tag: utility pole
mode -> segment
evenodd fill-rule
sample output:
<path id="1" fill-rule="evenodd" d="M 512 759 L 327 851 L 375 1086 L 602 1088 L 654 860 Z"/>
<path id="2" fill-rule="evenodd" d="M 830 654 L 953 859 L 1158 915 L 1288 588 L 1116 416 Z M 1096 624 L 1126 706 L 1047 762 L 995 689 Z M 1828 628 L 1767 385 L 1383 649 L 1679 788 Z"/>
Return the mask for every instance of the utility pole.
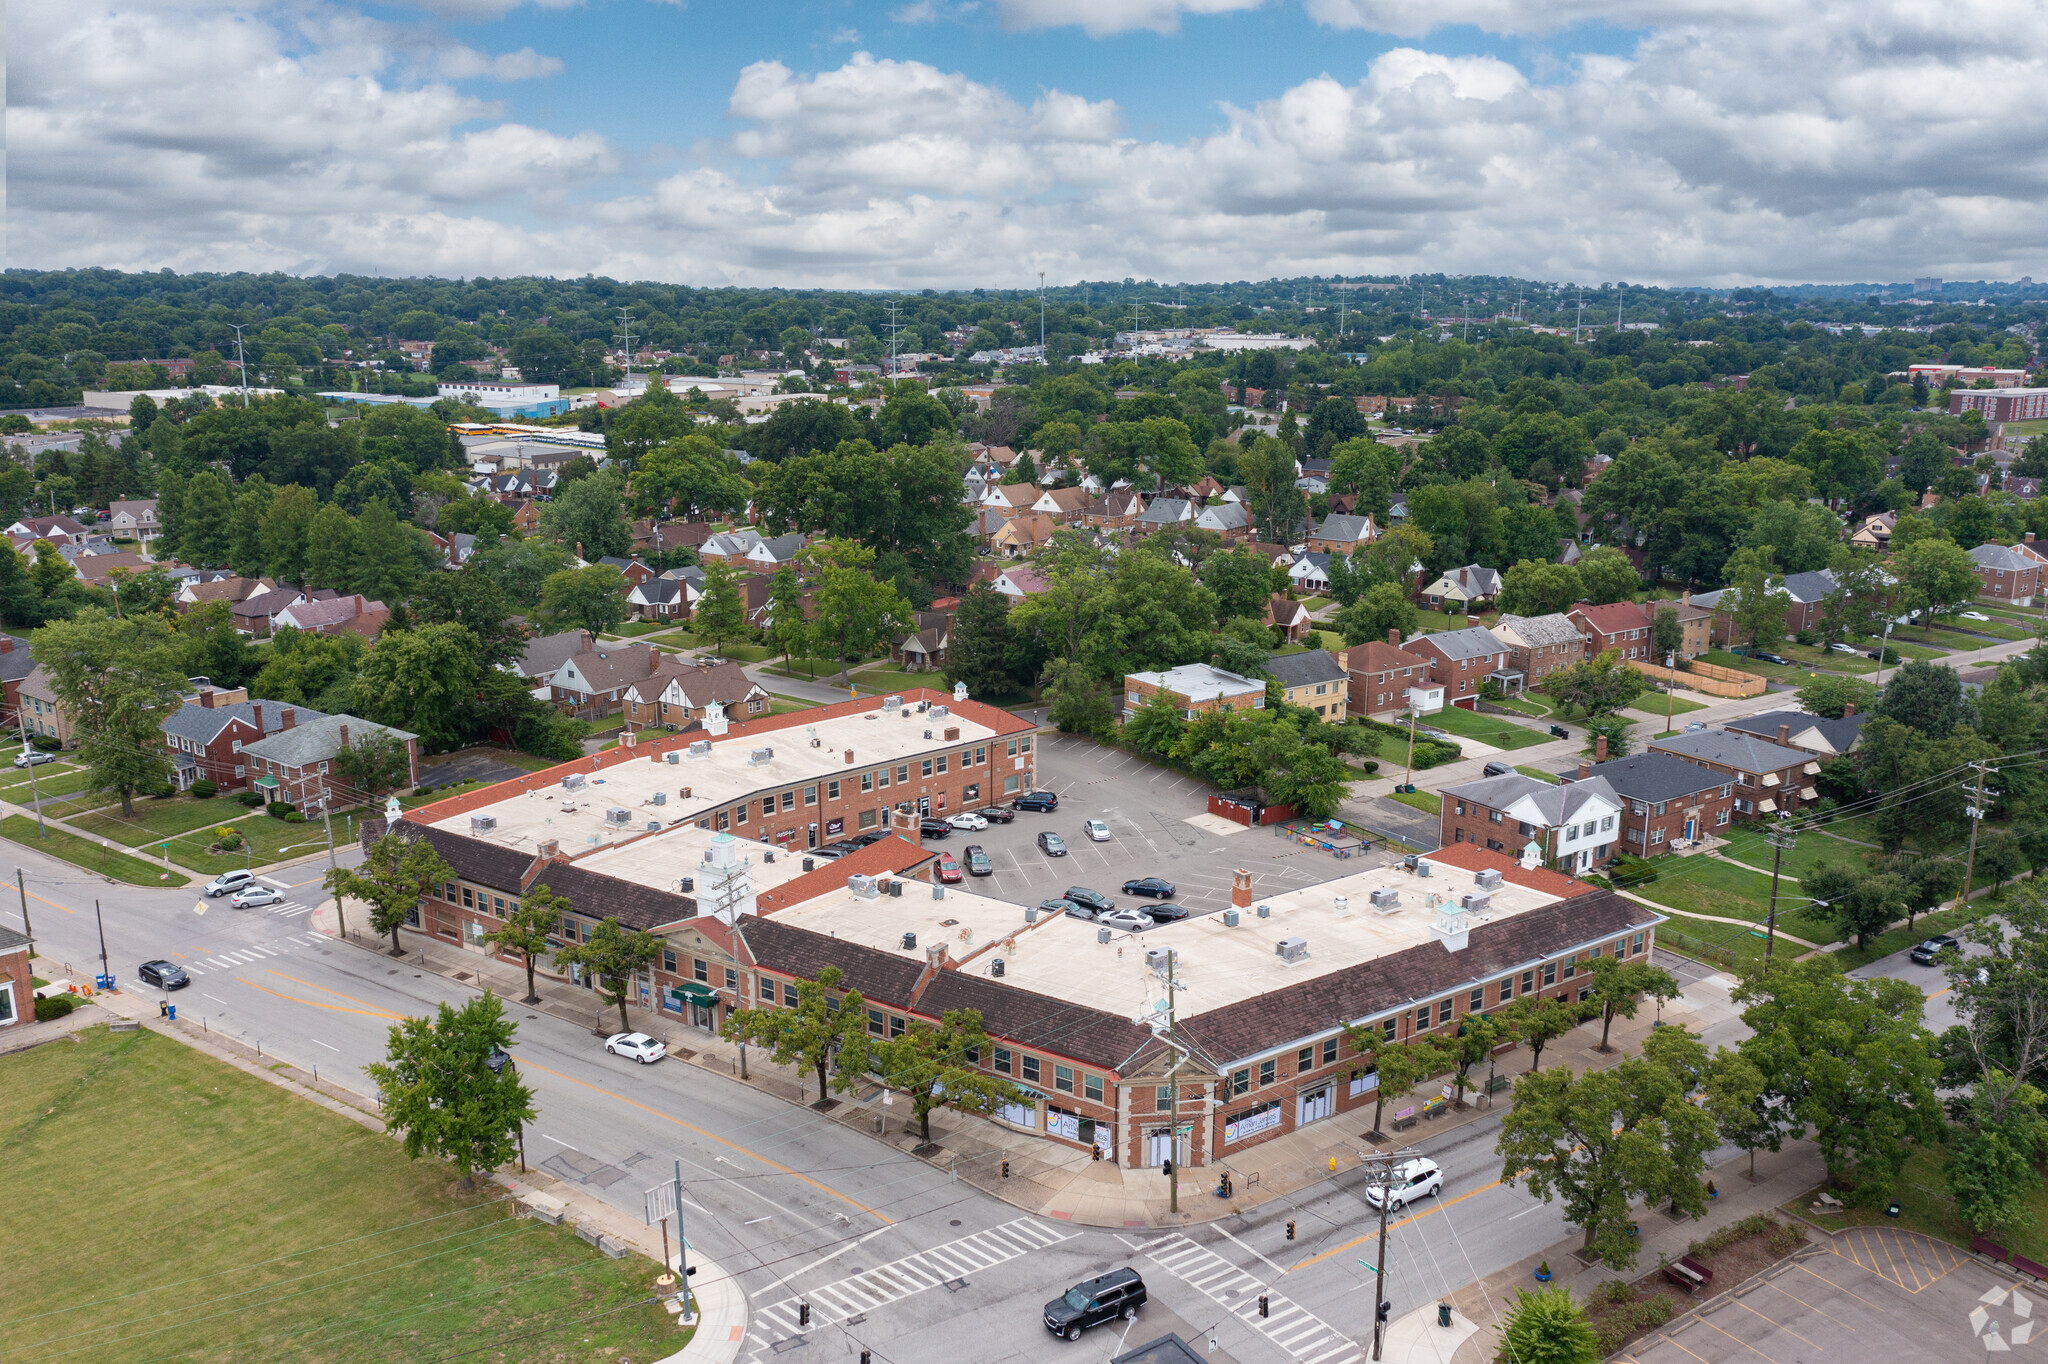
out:
<path id="1" fill-rule="evenodd" d="M 1045 272 L 1039 271 L 1039 295 L 1041 318 L 1041 333 L 1040 344 L 1042 364 L 1049 364 L 1049 355 L 1046 349 L 1046 321 L 1044 287 Z"/>
<path id="2" fill-rule="evenodd" d="M 886 326 L 889 333 L 891 391 L 892 395 L 896 392 L 897 378 L 900 371 L 899 344 L 901 325 L 899 320 L 900 306 L 896 301 L 892 300 L 883 306 L 888 319 Z"/>
<path id="3" fill-rule="evenodd" d="M 321 802 L 321 810 L 330 863 L 330 871 L 338 871 L 338 865 L 331 827 L 330 803 L 324 796 Z M 345 941 L 347 937 L 341 892 L 336 888 L 335 895 L 339 936 Z"/>
<path id="4" fill-rule="evenodd" d="M 1583 322 L 1583 287 L 1581 286 L 1578 291 L 1577 314 L 1573 331 L 1573 340 L 1574 346 L 1578 343 Z"/>
<path id="5" fill-rule="evenodd" d="M 236 347 L 237 353 L 238 375 L 244 408 L 249 406 L 247 374 L 243 345 L 243 327 L 247 324 L 226 324 L 236 331 L 237 337 Z"/>
<path id="6" fill-rule="evenodd" d="M 1960 909 L 1967 900 L 1974 866 L 1974 857 L 1981 821 L 1988 812 L 1985 802 L 1987 797 L 1996 798 L 2000 793 L 1996 791 L 1987 791 L 1984 786 L 1987 764 L 1983 761 L 1972 761 L 1969 765 L 1976 773 L 1976 786 L 1972 803 L 1965 808 L 1972 822 L 1970 843 L 1966 860 L 1966 868 L 1964 881 L 1958 892 L 1955 908 Z"/>
<path id="7" fill-rule="evenodd" d="M 1667 732 L 1671 730 L 1674 716 L 1675 654 L 1671 651 L 1667 651 L 1666 661 L 1667 675 Z"/>
<path id="8" fill-rule="evenodd" d="M 625 387 L 630 393 L 632 374 L 633 354 L 630 324 L 630 309 L 621 306 L 618 310 L 621 321 L 623 351 L 625 359 Z"/>
<path id="9" fill-rule="evenodd" d="M 1777 910 L 1780 867 L 1783 852 L 1796 846 L 1796 834 L 1782 816 L 1767 832 L 1766 836 L 1774 850 L 1771 887 L 1768 918 L 1765 967 L 1767 973 L 1771 964 L 1775 942 L 1775 923 Z"/>
<path id="10" fill-rule="evenodd" d="M 32 940 L 33 936 L 26 896 L 24 875 L 22 869 L 17 866 L 17 885 L 20 896 L 21 910 L 24 923 L 24 933 Z M 31 945 L 31 955 L 33 955 L 33 950 Z"/>
<path id="11" fill-rule="evenodd" d="M 40 798 L 35 771 L 38 764 L 34 761 L 35 754 L 30 745 L 25 726 L 25 713 L 22 707 L 23 703 L 17 703 L 17 719 L 22 742 L 22 751 L 27 761 L 32 797 L 35 803 L 40 838 L 47 840 L 47 830 L 40 802 Z"/>
<path id="12" fill-rule="evenodd" d="M 686 1312 L 690 1309 L 693 1296 L 689 1285 L 690 1271 L 687 1264 L 687 1247 L 683 1209 L 682 1186 L 680 1176 L 680 1158 L 674 1161 L 673 1184 L 677 1225 L 678 1267 Z"/>
<path id="13" fill-rule="evenodd" d="M 95 898 L 95 915 L 100 941 L 102 961 L 102 970 L 100 982 L 100 988 L 112 989 L 112 977 L 108 957 L 100 901 Z"/>
<path id="14" fill-rule="evenodd" d="M 1408 738 L 1406 772 L 1404 787 L 1412 784 L 1413 762 L 1413 751 L 1415 739 L 1418 706 L 1412 691 L 1409 697 L 1410 727 Z"/>
<path id="15" fill-rule="evenodd" d="M 1375 1301 L 1373 1323 L 1372 1360 L 1381 1360 L 1386 1319 L 1390 1314 L 1386 1291 L 1387 1238 L 1389 1227 L 1389 1207 L 1394 1171 L 1415 1153 L 1411 1148 L 1396 1151 L 1366 1153 L 1360 1162 L 1367 1189 L 1378 1187 L 1381 1191 L 1379 1211 L 1379 1245 L 1377 1263 L 1369 1266 L 1375 1273 Z"/>
<path id="16" fill-rule="evenodd" d="M 1172 1057 L 1167 1076 L 1171 1093 L 1168 1166 L 1170 1213 L 1179 1214 L 1178 1185 L 1180 1174 L 1179 1113 L 1180 1099 L 1177 1075 L 1182 1061 L 1182 1054 L 1178 1046 L 1176 1030 L 1176 993 L 1175 970 L 1177 953 L 1168 948 L 1167 965 L 1167 1038 Z"/>

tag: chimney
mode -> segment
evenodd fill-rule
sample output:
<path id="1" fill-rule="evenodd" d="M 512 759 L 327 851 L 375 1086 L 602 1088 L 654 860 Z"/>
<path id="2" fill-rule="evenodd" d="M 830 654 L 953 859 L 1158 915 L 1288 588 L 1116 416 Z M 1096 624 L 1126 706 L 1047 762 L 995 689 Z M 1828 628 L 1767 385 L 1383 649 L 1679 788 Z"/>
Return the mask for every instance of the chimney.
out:
<path id="1" fill-rule="evenodd" d="M 651 645 L 647 650 L 648 673 L 651 675 L 659 670 L 662 653 Z"/>
<path id="2" fill-rule="evenodd" d="M 280 723 L 280 730 L 288 730 L 294 727 L 295 721 L 295 707 L 284 707 L 281 712 Z"/>
<path id="3" fill-rule="evenodd" d="M 1249 869 L 1235 869 L 1231 899 L 1234 908 L 1248 908 L 1253 901 L 1252 875 Z"/>
<path id="4" fill-rule="evenodd" d="M 346 748 L 349 743 L 349 733 L 347 725 L 344 723 L 339 726 L 339 739 L 341 748 Z"/>
<path id="5" fill-rule="evenodd" d="M 580 637 L 580 651 L 591 651 L 594 647 L 594 637 L 589 630 L 579 631 Z"/>
<path id="6" fill-rule="evenodd" d="M 844 751 L 844 761 L 847 765 L 851 765 L 854 760 L 854 751 L 849 749 Z"/>
<path id="7" fill-rule="evenodd" d="M 362 614 L 366 608 L 365 598 L 359 593 L 357 593 L 352 596 L 357 615 Z"/>
<path id="8" fill-rule="evenodd" d="M 1599 763 L 1607 762 L 1607 737 L 1603 734 L 1596 736 L 1596 742 L 1594 760 Z"/>
<path id="9" fill-rule="evenodd" d="M 1583 780 L 1588 779 L 1592 773 L 1592 765 L 1590 761 L 1582 759 L 1578 764 L 1577 775 L 1578 779 Z"/>
<path id="10" fill-rule="evenodd" d="M 215 691 L 210 687 L 200 689 L 198 698 L 199 704 L 204 708 L 211 709 L 215 707 Z"/>
<path id="11" fill-rule="evenodd" d="M 1843 718 L 1849 718 L 1855 716 L 1857 712 L 1857 705 L 1852 701 L 1845 703 L 1844 707 Z"/>
<path id="12" fill-rule="evenodd" d="M 1398 628 L 1390 628 L 1388 632 L 1388 645 L 1398 648 L 1401 643 L 1401 633 Z"/>
<path id="13" fill-rule="evenodd" d="M 2032 543 L 2035 539 L 2035 533 L 2031 531 L 2026 531 L 2023 537 L 2023 543 Z"/>
<path id="14" fill-rule="evenodd" d="M 1682 591 L 1681 598 L 1681 605 L 1690 607 L 1690 589 L 1688 588 Z"/>
<path id="15" fill-rule="evenodd" d="M 1778 742 L 1782 745 L 1790 746 L 1790 725 L 1782 722 L 1778 727 Z"/>
<path id="16" fill-rule="evenodd" d="M 253 710 L 254 724 L 260 735 L 266 734 L 263 723 L 263 709 L 260 702 L 254 705 Z"/>

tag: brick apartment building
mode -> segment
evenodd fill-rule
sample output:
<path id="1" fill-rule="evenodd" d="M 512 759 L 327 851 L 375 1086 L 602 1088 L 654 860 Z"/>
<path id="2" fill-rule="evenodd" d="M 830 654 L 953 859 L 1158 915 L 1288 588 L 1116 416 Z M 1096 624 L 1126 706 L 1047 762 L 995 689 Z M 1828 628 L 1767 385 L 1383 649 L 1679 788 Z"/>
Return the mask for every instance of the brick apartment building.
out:
<path id="1" fill-rule="evenodd" d="M 344 714 L 303 720 L 242 746 L 251 782 L 270 802 L 284 801 L 302 809 L 316 809 L 330 798 L 334 809 L 346 808 L 362 801 L 367 794 L 346 787 L 332 768 L 335 757 L 350 746 L 352 732 L 357 742 L 371 734 L 386 734 L 404 746 L 408 761 L 408 776 L 402 787 L 418 785 L 418 735 Z"/>
<path id="2" fill-rule="evenodd" d="M 1586 635 L 1571 618 L 1560 612 L 1536 617 L 1502 615 L 1488 631 L 1507 648 L 1506 669 L 1521 676 L 1513 690 L 1538 687 L 1552 671 L 1576 664 L 1586 657 Z"/>
<path id="3" fill-rule="evenodd" d="M 1569 874 L 1586 871 L 1608 860 L 1619 840 L 1618 819 L 1623 806 L 1620 797 L 1599 777 L 1558 785 L 1519 773 L 1510 773 L 1448 787 L 1441 792 L 1440 841 L 1447 846 L 1471 843 L 1508 856 L 1519 856 L 1532 843 L 1540 850 L 1543 862 Z"/>
<path id="4" fill-rule="evenodd" d="M 179 710 L 166 717 L 161 725 L 174 765 L 174 782 L 179 790 L 189 790 L 196 780 L 211 781 L 224 792 L 247 787 L 251 779 L 245 748 L 261 739 L 303 723 L 326 718 L 320 711 L 273 701 L 250 701 L 246 688 L 220 689 L 207 686 L 185 699 Z"/>
<path id="5" fill-rule="evenodd" d="M 1814 755 L 1790 746 L 1790 726 L 1781 726 L 1777 743 L 1733 730 L 1690 732 L 1648 744 L 1649 751 L 1670 754 L 1733 780 L 1733 817 L 1744 818 L 1794 812 L 1817 797 L 1812 781 L 1820 766 Z"/>
<path id="6" fill-rule="evenodd" d="M 1975 564 L 1980 584 L 1978 595 L 2003 601 L 2027 602 L 2041 591 L 2044 572 L 2048 567 L 2035 553 L 1987 542 L 1967 551 Z M 2027 543 L 2033 540 L 2032 532 L 2027 532 Z"/>
<path id="7" fill-rule="evenodd" d="M 1510 683 L 1504 672 L 1509 656 L 1508 648 L 1485 628 L 1472 626 L 1420 636 L 1403 645 L 1405 651 L 1430 660 L 1430 682 L 1443 688 L 1445 702 L 1467 709 L 1475 709 L 1482 683 L 1491 676 L 1504 685 Z"/>
<path id="8" fill-rule="evenodd" d="M 1344 651 L 1343 659 L 1349 675 L 1348 700 L 1351 714 L 1381 719 L 1408 709 L 1408 688 L 1418 686 L 1436 688 L 1429 675 L 1433 659 L 1401 648 L 1399 631 L 1390 631 L 1388 639 L 1354 646 Z M 1440 687 L 1436 703 L 1441 704 Z"/>
<path id="9" fill-rule="evenodd" d="M 1266 694 L 1266 683 L 1198 662 L 1159 672 L 1126 674 L 1123 713 L 1129 719 L 1155 695 L 1164 694 L 1171 698 L 1187 719 L 1205 712 L 1264 709 Z"/>
<path id="10" fill-rule="evenodd" d="M 1651 636 L 1651 619 L 1642 607 L 1633 602 L 1621 602 L 1597 605 L 1581 601 L 1570 608 L 1568 616 L 1586 638 L 1584 658 L 1595 658 L 1611 649 L 1619 652 L 1624 659 L 1649 660 L 1653 651 Z"/>
<path id="11" fill-rule="evenodd" d="M 1580 762 L 1578 781 L 1601 777 L 1626 804 L 1622 816 L 1622 850 L 1638 858 L 1663 854 L 1707 836 L 1725 834 L 1733 818 L 1735 789 L 1732 778 L 1669 754 L 1652 751 L 1596 764 Z"/>

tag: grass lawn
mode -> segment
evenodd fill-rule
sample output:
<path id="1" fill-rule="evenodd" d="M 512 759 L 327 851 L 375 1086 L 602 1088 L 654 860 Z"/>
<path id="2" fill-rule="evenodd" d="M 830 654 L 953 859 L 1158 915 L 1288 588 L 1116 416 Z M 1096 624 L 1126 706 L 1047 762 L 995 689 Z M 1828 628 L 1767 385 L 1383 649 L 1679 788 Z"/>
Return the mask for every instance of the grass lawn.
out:
<path id="1" fill-rule="evenodd" d="M 1551 784 L 1559 784 L 1559 779 L 1558 775 L 1533 766 L 1517 765 L 1514 770 L 1523 774 Z"/>
<path id="2" fill-rule="evenodd" d="M 217 855 L 205 851 L 213 840 L 204 830 L 173 839 L 170 852 L 172 862 L 209 877 L 226 870 L 265 864 L 304 856 L 326 848 L 326 836 L 319 818 L 310 818 L 304 823 L 291 823 L 265 815 L 236 824 L 248 847 Z M 337 849 L 351 837 L 349 817 L 336 815 L 333 832 Z M 438 799 L 439 795 L 428 797 L 425 803 Z"/>
<path id="3" fill-rule="evenodd" d="M 937 672 L 912 673 L 886 666 L 874 666 L 852 672 L 851 679 L 854 685 L 868 691 L 904 691 L 919 688 L 926 688 L 938 691 L 949 691 L 944 681 L 944 674 Z"/>
<path id="4" fill-rule="evenodd" d="M 121 817 L 118 804 L 101 805 L 97 812 L 64 817 L 76 828 L 133 847 L 198 830 L 207 830 L 246 819 L 252 812 L 236 801 L 217 798 L 201 801 L 187 795 L 164 800 L 138 801 L 133 819 Z"/>
<path id="5" fill-rule="evenodd" d="M 1829 864 L 1846 867 L 1859 873 L 1865 870 L 1862 854 L 1869 850 L 1842 840 L 1808 832 L 1799 835 L 1794 846 L 1783 853 L 1781 868 L 1784 876 L 1801 877 L 1818 865 Z M 1727 834 L 1727 845 L 1720 850 L 1728 858 L 1768 871 L 1772 864 L 1773 851 L 1760 827 L 1740 827 Z"/>
<path id="6" fill-rule="evenodd" d="M 1657 720 L 1665 718 L 1668 704 L 1668 713 L 1674 716 L 1705 709 L 1705 703 L 1693 701 L 1672 695 L 1667 698 L 1664 694 L 1646 693 L 1628 708 Z"/>
<path id="7" fill-rule="evenodd" d="M 30 778 L 24 771 L 16 779 L 10 768 L 10 781 L 0 785 L 0 799 L 26 804 L 38 795 L 45 799 L 55 796 L 73 795 L 87 789 L 89 774 L 83 766 L 44 766 L 37 769 L 32 787 Z"/>
<path id="8" fill-rule="evenodd" d="M 606 638 L 639 639 L 668 630 L 676 628 L 676 622 L 669 620 L 654 620 L 652 621 L 630 621 L 623 624 L 617 629 L 607 633 Z"/>
<path id="9" fill-rule="evenodd" d="M 1520 697 L 1505 697 L 1489 703 L 1525 716 L 1542 719 L 1549 718 L 1556 714 L 1556 706 L 1544 699 L 1534 695 L 1527 695 Z"/>
<path id="10" fill-rule="evenodd" d="M 1442 801 L 1441 796 L 1435 793 L 1424 791 L 1389 793 L 1388 798 L 1415 808 L 1431 815 L 1440 817 Z"/>
<path id="11" fill-rule="evenodd" d="M 1835 955 L 1845 970 L 1865 965 L 1902 950 L 1934 934 L 1955 931 L 1987 913 L 1995 912 L 1995 907 L 1979 899 L 1960 911 L 1948 910 L 1920 915 L 1911 928 L 1902 926 L 1871 938 L 1867 945 L 1859 948 L 1853 944 L 1844 947 Z"/>
<path id="12" fill-rule="evenodd" d="M 1703 661 L 1718 666 L 1752 673 L 1770 680 L 1802 682 L 1808 677 L 1809 670 L 1804 668 L 1785 667 L 1761 662 L 1731 654 L 1723 650 L 1712 650 L 1705 655 Z"/>
<path id="13" fill-rule="evenodd" d="M 113 1034 L 96 1026 L 71 1043 L 39 1047 L 0 1060 L 0 1185 L 16 1206 L 85 1207 L 105 1204 L 108 1171 L 121 1170 L 122 1197 L 150 1210 L 147 1254 L 122 1237 L 79 1237 L 57 1255 L 39 1238 L 11 1237 L 0 1254 L 18 1346 L 82 1361 L 144 1359 L 323 1361 L 421 1361 L 464 1354 L 547 1362 L 661 1358 L 687 1340 L 653 1298 L 653 1264 L 635 1255 L 615 1262 L 576 1238 L 571 1227 L 515 1218 L 497 1187 L 459 1194 L 450 1168 L 433 1160 L 408 1161 L 398 1143 L 154 1033 Z"/>
<path id="14" fill-rule="evenodd" d="M 175 871 L 165 874 L 160 864 L 149 862 L 126 853 L 110 851 L 99 844 L 58 829 L 49 829 L 47 839 L 40 837 L 33 816 L 12 815 L 0 820 L 0 836 L 119 881 L 140 886 L 181 886 L 189 883 L 189 879 Z"/>
<path id="15" fill-rule="evenodd" d="M 1899 1175 L 1894 1192 L 1902 1209 L 1897 1220 L 1886 1215 L 1882 1207 L 1848 1207 L 1837 1213 L 1818 1214 L 1810 1211 L 1811 1195 L 1803 1196 L 1784 1206 L 1833 1232 L 1856 1226 L 1901 1225 L 1968 1250 L 1974 1233 L 1957 1214 L 1943 1171 L 1949 1152 L 1947 1146 L 1914 1147 Z M 2032 1223 L 2024 1229 L 2001 1233 L 1992 1238 L 2016 1254 L 2039 1262 L 2048 1252 L 2048 1187 L 2037 1182 L 2020 1196 Z"/>
<path id="16" fill-rule="evenodd" d="M 1417 614 L 1419 618 L 1416 633 L 1427 633 L 1465 628 L 1469 626 L 1486 626 L 1498 617 L 1492 615 L 1476 616 L 1453 615 L 1443 612 L 1419 607 Z"/>
<path id="17" fill-rule="evenodd" d="M 784 697 L 771 694 L 770 715 L 778 715 L 817 708 L 821 703 Z"/>
<path id="18" fill-rule="evenodd" d="M 1655 859 L 1660 879 L 1634 889 L 1643 898 L 1686 912 L 1762 923 L 1768 916 L 1770 883 L 1769 873 L 1759 873 L 1703 856 Z M 1779 928 L 1817 944 L 1836 940 L 1832 927 L 1809 914 L 1804 902 L 1793 898 L 1788 908 L 1787 897 L 1797 897 L 1799 889 L 1780 880 Z M 1726 929 L 1731 936 L 1743 931 L 1732 925 L 1680 923 L 1682 930 L 1702 936 L 1721 937 L 1711 930 Z"/>
<path id="19" fill-rule="evenodd" d="M 778 661 L 763 665 L 762 671 L 799 680 L 831 683 L 840 670 L 837 659 L 793 657 L 786 668 L 777 657 Z"/>
<path id="20" fill-rule="evenodd" d="M 539 771 L 557 765 L 561 760 L 548 758 L 515 750 L 488 748 L 477 750 L 485 753 L 493 760 L 528 771 Z"/>
<path id="21" fill-rule="evenodd" d="M 1550 735 L 1496 716 L 1483 715 L 1449 706 L 1426 718 L 1424 723 L 1458 737 L 1469 738 L 1503 749 L 1515 749 L 1549 742 Z"/>

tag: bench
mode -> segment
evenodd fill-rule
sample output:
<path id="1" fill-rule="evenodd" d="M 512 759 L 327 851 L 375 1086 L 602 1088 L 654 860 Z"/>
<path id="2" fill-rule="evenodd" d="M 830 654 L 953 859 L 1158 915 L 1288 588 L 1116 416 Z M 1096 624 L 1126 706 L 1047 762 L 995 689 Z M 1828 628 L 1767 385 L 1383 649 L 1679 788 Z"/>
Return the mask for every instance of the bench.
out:
<path id="1" fill-rule="evenodd" d="M 2011 1253 L 2004 1247 L 1992 1242 L 1983 1235 L 1972 1236 L 1971 1248 L 1973 1252 L 1985 1255 L 1995 1261 L 2006 1261 Z"/>
<path id="2" fill-rule="evenodd" d="M 1487 1081 L 1485 1093 L 1492 1094 L 1512 1087 L 1513 1081 L 1509 1076 L 1495 1075 Z"/>
<path id="3" fill-rule="evenodd" d="M 2042 1281 L 2048 1281 L 2048 1267 L 2044 1267 L 2022 1256 L 2012 1255 L 2005 1261 L 2009 1266 Z"/>
<path id="4" fill-rule="evenodd" d="M 1681 1263 L 1672 1263 L 1664 1266 L 1661 1272 L 1664 1278 L 1689 1295 L 1694 1293 L 1705 1281 L 1695 1272 Z"/>
<path id="5" fill-rule="evenodd" d="M 1397 1112 L 1394 1116 L 1392 1125 L 1395 1131 L 1399 1131 L 1414 1127 L 1417 1121 L 1414 1108 L 1410 1107 Z"/>

